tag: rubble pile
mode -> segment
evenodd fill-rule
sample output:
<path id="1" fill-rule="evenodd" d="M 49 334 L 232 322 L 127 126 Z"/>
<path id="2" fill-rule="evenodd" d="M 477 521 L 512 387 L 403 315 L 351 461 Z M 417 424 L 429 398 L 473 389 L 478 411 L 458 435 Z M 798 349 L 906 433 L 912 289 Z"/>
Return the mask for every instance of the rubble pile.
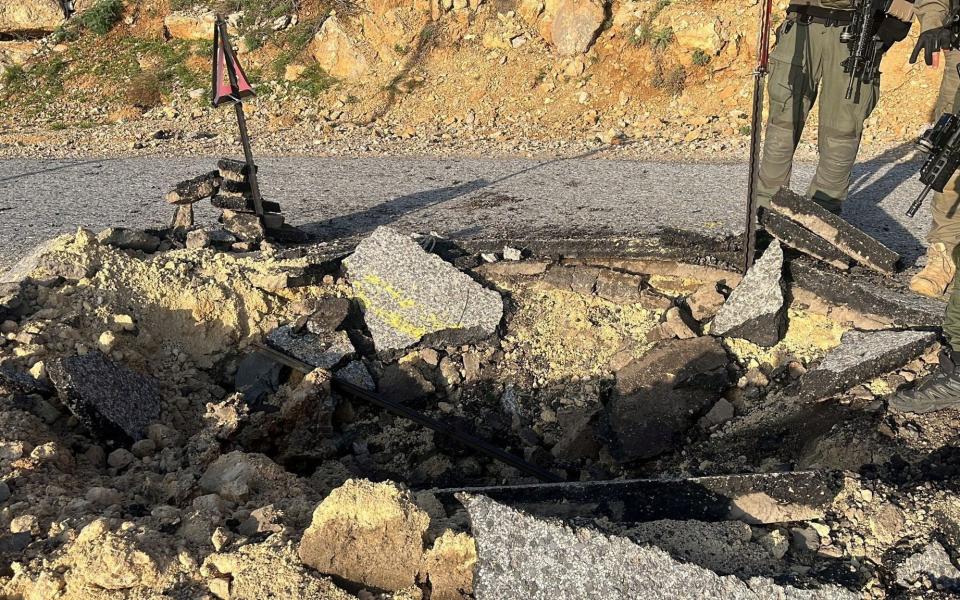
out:
<path id="1" fill-rule="evenodd" d="M 179 183 L 164 196 L 165 200 L 176 207 L 170 230 L 171 236 L 184 240 L 187 247 L 198 248 L 213 246 L 244 252 L 256 249 L 261 242 L 270 239 L 286 242 L 303 242 L 307 237 L 299 230 L 286 224 L 279 203 L 261 199 L 262 217 L 258 217 L 249 177 L 249 166 L 243 162 L 222 157 L 217 163 L 218 169 Z M 221 211 L 219 219 L 223 229 L 194 229 L 194 204 L 208 198 L 212 205 Z"/>
<path id="2" fill-rule="evenodd" d="M 859 264 L 890 265 L 882 251 L 816 224 L 800 212 L 770 210 L 848 259 L 847 268 L 799 255 L 784 234 L 763 247 L 755 267 L 742 276 L 719 266 L 609 257 L 527 258 L 512 248 L 484 255 L 381 226 L 345 253 L 323 244 L 292 246 L 243 238 L 229 215 L 250 215 L 241 172 L 221 162 L 221 169 L 180 185 L 167 197 L 179 214 L 170 231 L 84 230 L 46 243 L 0 279 L 0 596 L 32 598 L 119 598 L 164 594 L 223 598 L 486 598 L 587 596 L 597 589 L 621 596 L 872 598 L 944 594 L 956 586 L 954 560 L 960 547 L 960 513 L 954 440 L 959 414 L 909 415 L 888 410 L 884 397 L 920 382 L 936 368 L 939 346 L 931 329 L 937 306 L 879 285 Z M 206 197 L 224 211 L 224 230 L 199 229 L 185 208 Z M 466 433 L 488 445 L 468 446 Z"/>

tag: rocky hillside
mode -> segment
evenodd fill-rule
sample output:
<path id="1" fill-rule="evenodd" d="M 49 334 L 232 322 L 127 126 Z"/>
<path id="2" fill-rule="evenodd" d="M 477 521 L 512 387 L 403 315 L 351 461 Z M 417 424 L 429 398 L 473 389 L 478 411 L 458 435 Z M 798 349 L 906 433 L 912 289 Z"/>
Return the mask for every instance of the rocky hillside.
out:
<path id="1" fill-rule="evenodd" d="M 571 142 L 645 140 L 655 148 L 742 153 L 747 132 L 758 6 L 727 0 L 242 0 L 192 4 L 189 0 L 86 0 L 77 4 L 78 13 L 64 23 L 58 0 L 39 0 L 28 5 L 0 7 L 0 113 L 9 133 L 0 135 L 3 148 L 55 152 L 54 145 L 102 151 L 105 146 L 129 150 L 160 129 L 175 127 L 178 138 L 204 140 L 221 136 L 220 114 L 207 106 L 209 56 L 215 10 L 226 15 L 243 61 L 260 94 L 250 105 L 258 133 L 283 133 L 272 151 L 323 149 L 332 136 L 359 129 L 370 135 L 345 149 L 358 152 L 378 140 L 420 142 L 442 147 L 454 140 L 486 141 L 506 148 L 556 150 Z M 883 99 L 868 124 L 867 148 L 882 149 L 912 138 L 928 117 L 943 72 L 907 64 L 911 40 L 893 49 L 884 62 Z M 203 149 L 200 142 L 183 150 Z"/>

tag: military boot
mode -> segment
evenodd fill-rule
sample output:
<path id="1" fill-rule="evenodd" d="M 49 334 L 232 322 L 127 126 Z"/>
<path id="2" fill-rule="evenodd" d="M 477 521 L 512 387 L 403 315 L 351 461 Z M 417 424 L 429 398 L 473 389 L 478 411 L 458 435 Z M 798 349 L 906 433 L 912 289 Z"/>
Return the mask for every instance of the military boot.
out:
<path id="1" fill-rule="evenodd" d="M 960 354 L 953 352 L 942 352 L 940 358 L 940 369 L 938 373 L 924 381 L 915 389 L 898 392 L 889 399 L 889 408 L 895 412 L 922 414 L 939 411 L 950 408 L 960 408 L 960 370 L 957 365 Z"/>
<path id="2" fill-rule="evenodd" d="M 919 294 L 934 298 L 940 298 L 953 280 L 956 270 L 951 254 L 943 243 L 937 242 L 928 247 L 926 266 L 910 280 L 910 289 Z"/>

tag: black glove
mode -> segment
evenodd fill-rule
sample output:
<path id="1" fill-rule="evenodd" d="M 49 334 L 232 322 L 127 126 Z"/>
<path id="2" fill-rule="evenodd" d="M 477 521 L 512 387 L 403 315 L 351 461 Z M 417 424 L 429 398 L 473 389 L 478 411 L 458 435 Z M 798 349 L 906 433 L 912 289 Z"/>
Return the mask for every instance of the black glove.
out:
<path id="1" fill-rule="evenodd" d="M 925 62 L 928 66 L 933 64 L 933 57 L 936 52 L 951 49 L 953 42 L 953 34 L 951 29 L 947 27 L 941 27 L 921 33 L 909 60 L 911 64 L 916 62 L 922 49 L 924 53 Z"/>
<path id="2" fill-rule="evenodd" d="M 908 22 L 904 22 L 896 18 L 887 16 L 881 23 L 877 30 L 876 35 L 882 43 L 883 49 L 887 50 L 897 42 L 901 41 L 908 36 L 912 23 Z"/>

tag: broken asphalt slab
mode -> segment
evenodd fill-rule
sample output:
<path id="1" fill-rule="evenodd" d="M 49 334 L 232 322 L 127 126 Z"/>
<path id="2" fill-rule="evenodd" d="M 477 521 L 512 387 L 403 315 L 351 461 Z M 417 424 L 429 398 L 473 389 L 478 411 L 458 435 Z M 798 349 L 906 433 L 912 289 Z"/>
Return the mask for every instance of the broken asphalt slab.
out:
<path id="1" fill-rule="evenodd" d="M 782 338 L 786 328 L 786 312 L 783 279 L 784 254 L 779 241 L 774 241 L 756 261 L 720 308 L 712 322 L 710 334 L 742 338 L 764 347 L 770 347 L 777 344 Z"/>
<path id="2" fill-rule="evenodd" d="M 156 382 L 151 378 L 131 370 L 109 359 L 100 352 L 92 351 L 83 355 L 57 359 L 48 366 L 48 374 L 62 402 L 92 434 L 102 441 L 120 443 L 142 439 L 147 426 L 159 419 L 161 398 Z"/>
<path id="3" fill-rule="evenodd" d="M 861 264 L 885 274 L 894 274 L 901 256 L 878 241 L 852 225 L 839 216 L 832 213 L 814 202 L 785 188 L 781 188 L 774 196 L 769 206 L 772 210 L 801 225 L 826 241 Z"/>
<path id="4" fill-rule="evenodd" d="M 409 236 L 386 227 L 380 227 L 358 245 L 354 253 L 343 261 L 350 282 L 362 308 L 364 319 L 379 353 L 400 350 L 420 342 L 425 336 L 455 343 L 461 343 L 484 338 L 494 333 L 503 316 L 503 300 L 498 292 L 486 288 L 438 256 L 427 252 Z"/>
<path id="5" fill-rule="evenodd" d="M 829 352 L 816 368 L 808 371 L 802 378 L 800 384 L 800 395 L 808 400 L 823 399 L 902 366 L 920 354 L 937 339 L 934 332 L 912 331 L 875 331 L 867 332 L 852 330 L 842 336 L 840 345 Z"/>
<path id="6" fill-rule="evenodd" d="M 347 333 L 342 331 L 316 333 L 309 331 L 295 332 L 291 326 L 287 325 L 278 328 L 268 333 L 265 339 L 267 344 L 271 347 L 287 354 L 313 367 L 329 370 L 336 366 L 355 353 L 355 349 L 351 342 Z"/>
<path id="7" fill-rule="evenodd" d="M 822 238 L 798 224 L 775 212 L 767 210 L 762 210 L 759 216 L 759 222 L 768 233 L 785 245 L 803 253 L 823 261 L 832 266 L 841 270 L 848 270 L 852 261 L 848 256 Z"/>
<path id="8" fill-rule="evenodd" d="M 589 509 L 594 516 L 605 516 L 617 522 L 645 522 L 665 519 L 711 521 L 737 520 L 752 524 L 767 524 L 805 521 L 822 518 L 842 491 L 845 481 L 844 474 L 830 471 L 798 471 L 792 472 L 713 476 L 678 479 L 630 479 L 603 481 L 528 484 L 431 490 L 432 494 L 445 505 L 452 505 L 457 494 L 482 495 L 502 503 L 530 511 L 540 516 L 563 516 Z"/>
<path id="9" fill-rule="evenodd" d="M 944 589 L 956 592 L 960 591 L 960 572 L 951 560 L 950 556 L 944 547 L 939 542 L 935 541 L 930 543 L 920 551 L 905 559 L 896 569 L 896 580 L 898 584 L 906 588 L 914 588 L 916 584 L 928 580 L 938 589 Z"/>
<path id="10" fill-rule="evenodd" d="M 817 266 L 813 261 L 806 259 L 793 259 L 788 264 L 788 273 L 793 284 L 834 305 L 847 307 L 858 313 L 894 328 L 929 328 L 941 326 L 946 304 L 939 300 L 930 299 L 892 285 L 888 280 L 876 281 L 879 277 L 856 272 L 842 273 L 830 268 Z"/>
<path id="11" fill-rule="evenodd" d="M 809 589 L 781 586 L 766 578 L 754 577 L 744 581 L 734 576 L 721 576 L 707 569 L 678 561 L 659 548 L 639 545 L 625 538 L 607 535 L 585 528 L 575 529 L 558 522 L 541 520 L 508 507 L 481 495 L 461 494 L 460 498 L 467 510 L 478 553 L 474 590 L 476 600 L 527 600 L 565 598 L 599 599 L 618 598 L 643 598 L 647 600 L 686 598 L 749 600 L 783 597 L 799 600 L 855 600 L 860 594 L 832 585 Z"/>

